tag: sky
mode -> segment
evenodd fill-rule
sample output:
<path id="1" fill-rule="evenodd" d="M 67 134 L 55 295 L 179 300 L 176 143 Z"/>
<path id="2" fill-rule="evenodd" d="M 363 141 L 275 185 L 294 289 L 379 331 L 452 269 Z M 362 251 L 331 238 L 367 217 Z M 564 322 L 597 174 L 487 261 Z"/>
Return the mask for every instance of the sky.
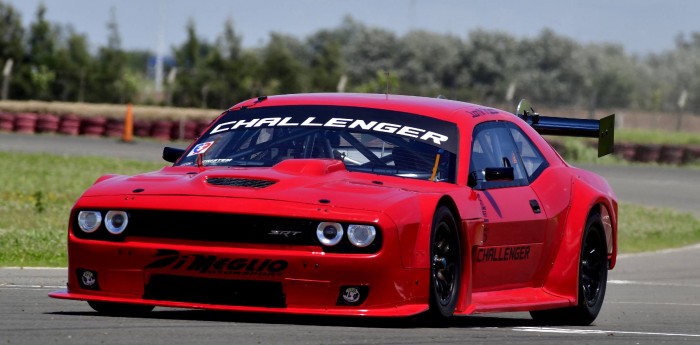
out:
<path id="1" fill-rule="evenodd" d="M 346 14 L 369 26 L 385 28 L 401 35 L 412 30 L 426 30 L 439 33 L 449 33 L 466 39 L 468 32 L 477 29 L 506 32 L 519 38 L 536 37 L 545 27 L 583 43 L 620 43 L 629 54 L 644 55 L 673 49 L 676 35 L 700 32 L 700 1 L 688 0 L 544 0 L 532 1 L 510 0 L 272 0 L 0 0 L 11 5 L 21 13 L 25 26 L 33 21 L 37 7 L 42 1 L 47 7 L 47 19 L 53 23 L 70 24 L 79 32 L 87 35 L 93 49 L 106 44 L 110 10 L 114 8 L 123 48 L 156 51 L 159 46 L 159 31 L 163 38 L 161 46 L 167 54 L 173 46 L 182 44 L 186 38 L 185 25 L 190 18 L 195 21 L 197 34 L 212 43 L 223 31 L 225 20 L 232 19 L 236 31 L 242 36 L 244 47 L 262 46 L 267 42 L 270 32 L 280 32 L 303 38 L 323 28 L 336 28 Z"/>

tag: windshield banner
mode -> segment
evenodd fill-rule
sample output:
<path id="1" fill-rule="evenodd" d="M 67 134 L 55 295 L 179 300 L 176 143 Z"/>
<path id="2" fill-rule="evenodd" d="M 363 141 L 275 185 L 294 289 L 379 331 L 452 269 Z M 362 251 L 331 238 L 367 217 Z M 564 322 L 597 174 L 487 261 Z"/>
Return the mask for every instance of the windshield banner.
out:
<path id="1" fill-rule="evenodd" d="M 458 142 L 458 127 L 453 123 L 414 114 L 367 108 L 327 106 L 285 106 L 283 107 L 268 107 L 256 109 L 247 109 L 230 111 L 219 120 L 212 128 L 208 134 L 213 135 L 230 131 L 266 127 L 303 127 L 310 128 L 345 129 L 355 132 L 363 132 L 379 134 L 385 133 L 418 140 L 430 145 L 442 148 L 451 152 L 457 152 Z"/>

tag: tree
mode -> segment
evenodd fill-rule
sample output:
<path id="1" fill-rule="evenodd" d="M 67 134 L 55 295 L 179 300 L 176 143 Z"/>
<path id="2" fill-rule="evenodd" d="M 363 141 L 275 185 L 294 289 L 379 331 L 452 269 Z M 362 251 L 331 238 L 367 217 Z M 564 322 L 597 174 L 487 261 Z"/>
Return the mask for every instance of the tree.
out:
<path id="1" fill-rule="evenodd" d="M 395 62 L 397 58 L 398 45 L 398 41 L 394 33 L 386 30 L 375 28 L 370 28 L 356 22 L 350 18 L 346 18 L 341 29 L 341 34 L 347 41 L 342 50 L 347 66 L 347 71 L 350 82 L 355 85 L 367 83 L 375 79 L 378 71 L 391 71 L 396 74 L 396 66 Z"/>
<path id="2" fill-rule="evenodd" d="M 575 57 L 581 46 L 571 39 L 556 35 L 552 30 L 544 29 L 536 39 L 526 39 L 521 42 L 517 53 L 512 56 L 521 62 L 518 81 L 519 97 L 526 97 L 537 103 L 547 103 L 555 105 L 568 104 L 575 104 L 580 98 L 579 88 L 584 84 L 584 78 L 574 64 Z"/>
<path id="3" fill-rule="evenodd" d="M 310 88 L 314 91 L 332 92 L 336 91 L 340 79 L 344 72 L 344 63 L 341 51 L 341 45 L 337 37 L 328 31 L 322 30 L 308 39 L 307 42 L 312 55 L 310 63 Z"/>
<path id="4" fill-rule="evenodd" d="M 31 87 L 34 92 L 33 98 L 44 100 L 49 100 L 54 98 L 52 91 L 52 87 L 56 77 L 56 65 L 55 58 L 58 32 L 45 18 L 46 7 L 42 2 L 37 9 L 35 20 L 30 26 L 29 40 L 29 53 L 27 57 L 27 61 L 29 65 L 29 78 L 31 82 Z"/>
<path id="5" fill-rule="evenodd" d="M 223 34 L 217 39 L 217 54 L 213 54 L 207 59 L 207 64 L 211 69 L 220 71 L 220 84 L 214 104 L 217 108 L 223 108 L 253 96 L 255 75 L 259 65 L 257 57 L 249 51 L 245 51 L 241 45 L 242 38 L 236 33 L 233 21 L 229 18 L 225 23 Z"/>
<path id="6" fill-rule="evenodd" d="M 422 31 L 411 31 L 399 41 L 398 60 L 402 62 L 397 70 L 398 76 L 401 81 L 401 89 L 409 93 L 427 96 L 435 96 L 455 87 L 456 77 L 460 62 L 460 50 L 463 45 L 460 39 L 447 35 L 443 35 Z"/>
<path id="7" fill-rule="evenodd" d="M 187 24 L 187 40 L 178 48 L 173 49 L 178 69 L 175 88 L 173 92 L 174 98 L 173 104 L 178 106 L 197 107 L 206 107 L 211 87 L 211 82 L 216 78 L 220 78 L 216 71 L 212 71 L 207 65 L 207 58 L 212 54 L 216 54 L 214 47 L 206 42 L 201 41 L 196 32 L 195 22 L 191 18 Z M 218 59 L 215 55 L 214 59 Z"/>
<path id="8" fill-rule="evenodd" d="M 608 44 L 604 45 L 590 44 L 575 52 L 574 63 L 580 70 L 580 74 L 583 78 L 583 82 L 580 86 L 581 97 L 585 103 L 587 99 L 591 115 L 596 107 L 626 107 L 631 104 L 634 91 L 634 76 L 636 72 L 635 64 L 625 53 L 621 46 Z"/>
<path id="9" fill-rule="evenodd" d="M 517 81 L 519 66 L 518 60 L 523 57 L 517 54 L 518 47 L 516 40 L 510 35 L 500 32 L 489 32 L 481 30 L 477 30 L 470 33 L 462 58 L 462 66 L 467 70 L 470 81 L 467 85 L 475 91 L 478 101 L 487 102 L 494 102 L 502 100 L 509 84 Z"/>
<path id="10" fill-rule="evenodd" d="M 138 92 L 139 84 L 138 86 L 132 72 L 127 69 L 127 57 L 121 46 L 121 40 L 116 19 L 116 13 L 113 7 L 110 13 L 110 20 L 107 24 L 108 34 L 108 38 L 107 45 L 99 48 L 98 57 L 96 65 L 90 76 L 90 87 L 91 91 L 87 100 L 92 101 L 115 103 L 133 102 Z"/>
<path id="11" fill-rule="evenodd" d="M 700 72 L 700 33 L 694 33 L 687 39 L 681 34 L 676 39 L 676 46 L 674 50 L 648 56 L 642 63 L 645 79 L 636 81 L 641 90 L 637 97 L 646 108 L 655 111 L 677 111 L 679 96 L 686 89 L 688 96 L 686 108 L 696 112 L 700 110 L 700 97 L 695 96 L 700 92 L 700 82 L 697 77 Z"/>
<path id="12" fill-rule="evenodd" d="M 76 101 L 81 102 L 85 100 L 86 80 L 87 74 L 94 64 L 93 58 L 89 53 L 87 36 L 76 33 L 72 27 L 68 27 L 61 31 L 66 33 L 66 37 L 60 37 L 58 41 L 59 45 L 57 49 L 55 58 L 57 71 L 57 74 L 53 92 L 55 99 L 59 99 L 63 101 Z"/>
<path id="13" fill-rule="evenodd" d="M 5 60 L 9 58 L 15 59 L 19 61 L 23 57 L 24 51 L 23 40 L 24 32 L 24 28 L 22 27 L 21 16 L 11 5 L 0 2 L 0 59 Z"/>
<path id="14" fill-rule="evenodd" d="M 304 67 L 295 56 L 293 52 L 295 47 L 297 49 L 301 44 L 292 37 L 276 33 L 271 33 L 269 42 L 262 52 L 262 63 L 260 75 L 264 86 L 264 92 L 268 94 L 277 93 L 297 93 L 305 90 Z"/>
<path id="15" fill-rule="evenodd" d="M 7 61 L 11 59 L 13 63 L 13 71 L 21 71 L 23 68 L 23 60 L 25 53 L 25 49 L 23 44 L 24 34 L 24 28 L 22 27 L 21 16 L 11 5 L 0 2 L 0 68 L 4 68 Z M 15 72 L 9 82 L 9 98 L 25 98 L 28 93 L 28 83 L 26 79 L 22 79 L 22 73 Z"/>

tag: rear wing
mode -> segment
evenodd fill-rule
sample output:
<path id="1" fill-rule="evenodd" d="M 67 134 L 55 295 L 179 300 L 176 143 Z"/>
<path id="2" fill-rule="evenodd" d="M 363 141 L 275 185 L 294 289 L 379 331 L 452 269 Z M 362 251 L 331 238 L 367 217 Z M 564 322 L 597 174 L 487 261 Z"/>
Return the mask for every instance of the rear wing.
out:
<path id="1" fill-rule="evenodd" d="M 604 156 L 613 152 L 615 115 L 613 114 L 599 120 L 587 119 L 579 119 L 558 117 L 542 116 L 534 111 L 527 100 L 522 99 L 519 103 L 515 114 L 532 126 L 536 131 L 542 135 L 548 135 L 598 138 L 598 157 Z"/>

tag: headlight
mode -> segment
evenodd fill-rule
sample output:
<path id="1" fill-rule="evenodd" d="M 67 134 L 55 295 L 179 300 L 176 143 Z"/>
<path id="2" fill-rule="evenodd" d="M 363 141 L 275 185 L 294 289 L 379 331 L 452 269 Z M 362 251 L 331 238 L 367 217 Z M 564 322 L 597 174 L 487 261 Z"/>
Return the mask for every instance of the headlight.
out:
<path id="1" fill-rule="evenodd" d="M 318 225 L 316 234 L 319 241 L 324 245 L 329 246 L 333 246 L 339 243 L 343 237 L 344 231 L 342 225 L 338 223 L 330 222 L 323 222 Z"/>
<path id="2" fill-rule="evenodd" d="M 370 245 L 374 240 L 376 236 L 376 230 L 374 226 L 366 225 L 355 225 L 353 224 L 348 226 L 347 235 L 349 240 L 354 246 L 359 247 L 366 247 Z"/>
<path id="3" fill-rule="evenodd" d="M 116 235 L 120 234 L 124 231 L 128 224 L 128 216 L 126 212 L 122 211 L 110 211 L 106 213 L 105 222 L 105 226 L 109 232 Z"/>
<path id="4" fill-rule="evenodd" d="M 80 211 L 78 215 L 78 224 L 81 230 L 86 233 L 91 233 L 97 230 L 101 224 L 102 218 L 101 213 L 97 211 Z"/>

